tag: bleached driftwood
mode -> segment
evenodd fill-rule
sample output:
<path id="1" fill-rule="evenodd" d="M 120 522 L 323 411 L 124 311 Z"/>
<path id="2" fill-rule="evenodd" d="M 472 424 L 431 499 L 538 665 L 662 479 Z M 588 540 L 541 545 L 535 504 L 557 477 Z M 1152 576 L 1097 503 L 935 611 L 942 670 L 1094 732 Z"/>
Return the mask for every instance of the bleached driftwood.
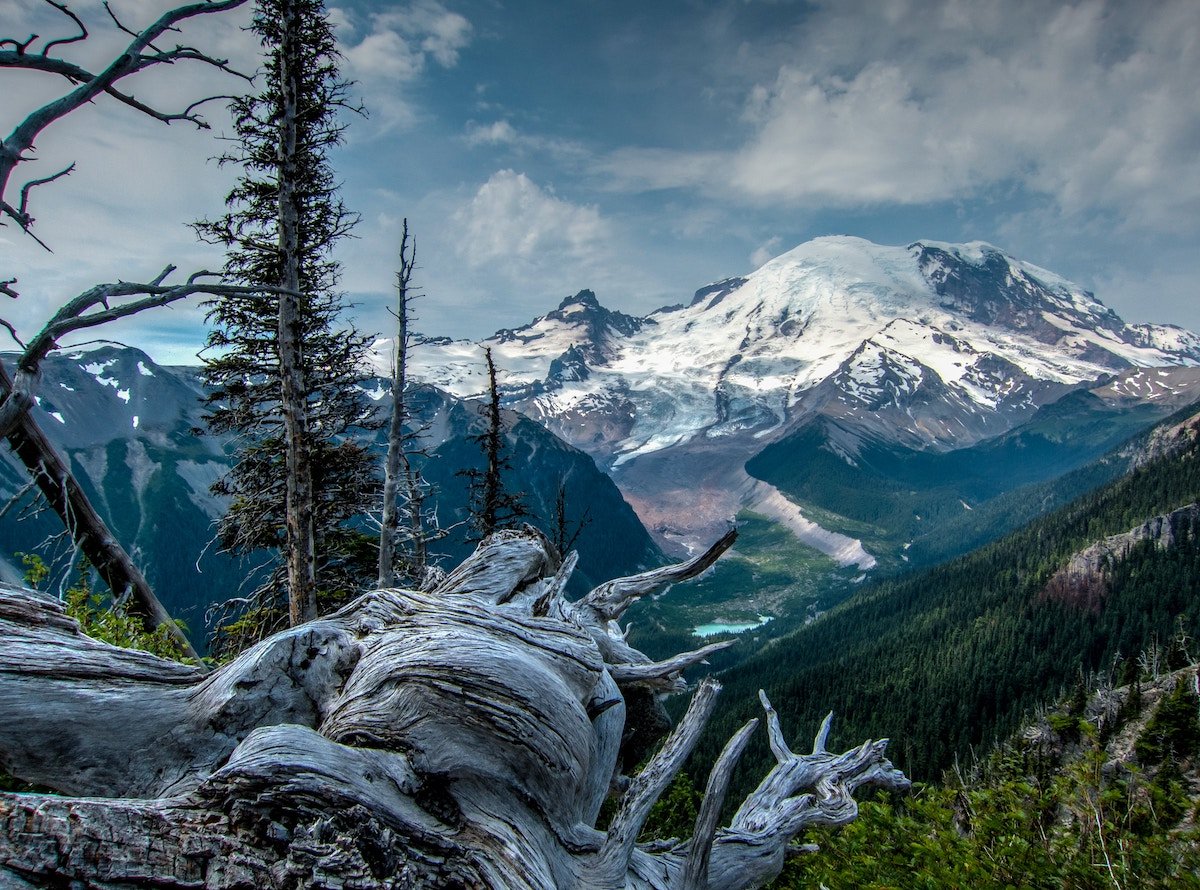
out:
<path id="1" fill-rule="evenodd" d="M 562 561 L 541 534 L 529 530 L 494 534 L 433 592 L 387 589 L 368 593 L 336 614 L 281 632 L 209 675 L 138 652 L 116 649 L 83 637 L 55 601 L 31 591 L 0 587 L 0 766 L 66 796 L 0 793 L 0 886 L 165 887 L 475 887 L 595 890 L 602 888 L 738 888 L 759 886 L 779 872 L 790 839 L 805 825 L 848 822 L 856 813 L 852 792 L 866 782 L 901 788 L 907 781 L 884 757 L 884 742 L 869 743 L 840 757 L 825 752 L 826 721 L 811 755 L 792 754 L 774 712 L 763 698 L 776 766 L 725 827 L 716 827 L 729 775 L 756 722 L 736 734 L 715 766 L 693 840 L 648 846 L 636 843 L 651 807 L 686 760 L 717 701 L 718 683 L 702 681 L 684 717 L 643 770 L 630 780 L 620 776 L 627 695 L 677 686 L 691 656 L 656 664 L 627 645 L 614 623 L 627 594 L 699 571 L 697 563 L 608 584 L 574 604 L 561 597 L 574 557 Z M 595 828 L 603 799 L 623 787 L 609 830 Z"/>

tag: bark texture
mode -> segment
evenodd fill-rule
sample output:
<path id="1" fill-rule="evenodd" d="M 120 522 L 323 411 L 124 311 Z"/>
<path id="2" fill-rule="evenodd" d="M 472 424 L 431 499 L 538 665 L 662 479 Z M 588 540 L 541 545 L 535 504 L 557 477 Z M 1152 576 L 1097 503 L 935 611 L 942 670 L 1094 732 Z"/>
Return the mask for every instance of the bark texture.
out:
<path id="1" fill-rule="evenodd" d="M 654 663 L 624 642 L 614 622 L 636 597 L 703 570 L 731 540 L 688 564 L 608 584 L 574 604 L 561 596 L 576 558 L 561 560 L 543 536 L 530 529 L 496 533 L 432 592 L 389 588 L 366 594 L 339 612 L 272 636 L 212 674 L 87 639 L 53 599 L 19 588 L 0 588 L 0 632 L 5 640 L 0 679 L 0 767 L 64 795 L 0 794 L 0 886 L 237 888 L 254 887 L 512 888 L 577 890 L 757 887 L 779 873 L 789 840 L 807 824 L 847 822 L 857 814 L 852 792 L 866 782 L 901 788 L 908 782 L 884 757 L 885 742 L 871 742 L 840 756 L 825 751 L 826 720 L 811 754 L 793 755 L 765 696 L 767 729 L 777 764 L 724 828 L 717 820 L 728 778 L 755 722 L 736 734 L 715 766 L 693 839 L 645 845 L 636 841 L 651 807 L 684 762 L 717 702 L 719 684 L 701 682 L 685 716 L 643 770 L 630 780 L 620 775 L 627 695 L 681 687 L 680 671 L 702 653 Z M 612 789 L 623 789 L 608 831 L 594 828 L 601 805 Z"/>
<path id="2" fill-rule="evenodd" d="M 293 70 L 301 55 L 295 45 L 300 13 L 293 4 L 285 4 L 279 58 L 282 116 L 279 133 L 278 236 L 281 273 L 277 339 L 281 390 L 280 405 L 286 441 L 286 552 L 289 589 L 289 613 L 292 626 L 317 617 L 314 515 L 312 469 L 309 462 L 307 405 L 301 324 L 300 269 L 300 209 L 298 160 L 299 72 Z"/>

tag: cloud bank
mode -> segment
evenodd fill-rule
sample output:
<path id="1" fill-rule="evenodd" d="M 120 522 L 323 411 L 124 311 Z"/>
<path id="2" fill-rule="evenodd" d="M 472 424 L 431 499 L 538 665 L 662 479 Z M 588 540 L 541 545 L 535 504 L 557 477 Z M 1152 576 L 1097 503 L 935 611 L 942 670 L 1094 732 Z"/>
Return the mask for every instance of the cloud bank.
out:
<path id="1" fill-rule="evenodd" d="M 1195 159 L 1200 130 L 1200 19 L 1191 0 L 1142 5 L 1096 2 L 1065 4 L 890 0 L 886 2 L 824 2 L 778 44 L 744 44 L 732 57 L 730 68 L 772 72 L 745 89 L 737 146 L 723 151 L 629 147 L 612 152 L 597 165 L 622 190 L 689 188 L 750 203 L 836 207 L 906 204 L 977 198 L 993 190 L 1020 188 L 1049 199 L 1064 217 L 1091 212 L 1119 213 L 1122 226 L 1162 228 L 1193 226 L 1200 206 L 1200 167 Z"/>

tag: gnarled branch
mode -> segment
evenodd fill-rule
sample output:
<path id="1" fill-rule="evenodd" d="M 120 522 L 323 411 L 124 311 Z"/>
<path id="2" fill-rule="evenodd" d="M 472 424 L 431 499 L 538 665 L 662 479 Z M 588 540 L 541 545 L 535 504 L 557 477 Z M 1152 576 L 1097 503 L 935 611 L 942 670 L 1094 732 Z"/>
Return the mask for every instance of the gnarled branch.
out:
<path id="1" fill-rule="evenodd" d="M 193 103 L 182 113 L 161 112 L 116 87 L 122 80 L 153 66 L 181 61 L 196 61 L 245 78 L 250 77 L 233 70 L 227 61 L 210 56 L 193 47 L 181 45 L 163 52 L 154 47 L 155 41 L 190 18 L 229 10 L 245 4 L 246 0 L 208 0 L 179 6 L 164 13 L 154 22 L 141 31 L 133 31 L 117 22 L 118 27 L 133 39 L 104 69 L 94 73 L 68 61 L 51 56 L 49 51 L 54 47 L 87 39 L 89 33 L 78 17 L 63 4 L 46 0 L 55 8 L 71 19 L 80 30 L 79 35 L 47 41 L 39 54 L 29 51 L 39 36 L 35 34 L 25 41 L 9 38 L 0 39 L 0 48 L 11 45 L 12 49 L 0 49 L 0 68 L 19 68 L 56 74 L 76 85 L 70 92 L 39 107 L 18 123 L 0 145 L 0 212 L 37 240 L 31 230 L 34 220 L 28 205 L 29 189 L 64 176 L 69 170 L 26 182 L 15 205 L 7 197 L 13 172 L 19 164 L 32 160 L 31 153 L 39 134 L 54 122 L 105 94 L 160 121 L 186 120 L 203 129 L 209 125 L 193 111 L 201 103 Z"/>
<path id="2" fill-rule="evenodd" d="M 737 529 L 731 529 L 701 555 L 687 562 L 653 570 L 634 576 L 612 580 L 595 588 L 582 600 L 582 605 L 594 610 L 599 617 L 606 621 L 616 620 L 639 598 L 659 591 L 670 585 L 694 578 L 711 566 L 737 539 Z"/>
<path id="3" fill-rule="evenodd" d="M 719 683 L 704 679 L 679 725 L 640 773 L 624 783 L 617 774 L 627 711 L 613 669 L 593 635 L 568 613 L 534 614 L 535 599 L 518 591 L 561 586 L 543 537 L 530 532 L 499 534 L 483 542 L 476 554 L 434 593 L 389 588 L 364 595 L 337 613 L 270 637 L 211 675 L 85 639 L 53 600 L 0 585 L 0 714 L 0 766 L 20 777 L 44 782 L 68 797 L 0 794 L 0 884 L 10 877 L 32 882 L 132 884 L 151 874 L 160 888 L 339 886 L 403 887 L 480 886 L 518 890 L 677 890 L 681 887 L 732 890 L 761 886 L 780 871 L 787 843 L 805 825 L 853 818 L 852 791 L 866 781 L 902 788 L 907 782 L 883 757 L 883 743 L 870 743 L 838 757 L 824 751 L 824 729 L 811 755 L 792 755 L 769 703 L 763 700 L 777 765 L 724 829 L 715 827 L 731 770 L 755 727 L 754 720 L 734 736 L 714 767 L 691 843 L 638 845 L 648 814 L 684 763 L 716 705 Z M 608 831 L 595 828 L 601 802 L 610 789 L 623 787 Z M 512 589 L 482 582 L 484 552 Z"/>

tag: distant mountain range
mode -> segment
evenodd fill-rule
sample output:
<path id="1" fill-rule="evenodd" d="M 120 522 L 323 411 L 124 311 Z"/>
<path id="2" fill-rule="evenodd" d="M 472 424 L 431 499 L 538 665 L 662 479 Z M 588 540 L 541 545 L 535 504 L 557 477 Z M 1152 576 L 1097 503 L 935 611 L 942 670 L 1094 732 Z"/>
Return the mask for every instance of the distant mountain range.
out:
<path id="1" fill-rule="evenodd" d="M 568 512 L 595 520 L 581 539 L 580 583 L 623 572 L 709 544 L 736 518 L 744 527 L 740 545 L 693 592 L 640 607 L 656 634 L 750 628 L 777 634 L 840 600 L 865 578 L 935 562 L 977 546 L 1125 471 L 1123 459 L 1096 460 L 1159 419 L 1200 399 L 1200 336 L 1172 326 L 1129 325 L 1079 286 L 983 243 L 955 245 L 926 241 L 890 248 L 840 236 L 805 243 L 748 274 L 703 287 L 688 302 L 636 317 L 607 309 L 586 289 L 525 326 L 501 330 L 480 343 L 439 339 L 421 345 L 412 362 L 437 455 L 425 471 L 440 484 L 441 522 L 451 526 L 464 515 L 465 483 L 455 473 L 478 456 L 467 437 L 479 422 L 474 399 L 486 388 L 481 347 L 491 347 L 501 371 L 518 471 L 514 486 L 528 492 L 534 512 L 549 523 L 559 481 L 568 480 Z M 64 447 L 125 542 L 144 557 L 170 608 L 187 609 L 227 595 L 250 571 L 204 549 L 221 506 L 207 488 L 227 467 L 226 441 L 191 434 L 201 424 L 197 369 L 160 367 L 136 349 L 105 347 L 53 356 L 46 364 L 36 415 L 49 434 Z M 12 512 L 1 521 L 7 551 L 33 548 L 52 529 L 42 522 L 15 523 Z M 391 344 L 381 339 L 374 357 L 380 377 L 364 384 L 364 400 L 385 404 Z M 0 461 L 0 497 L 18 490 L 23 472 Z M 201 556 L 202 576 L 177 571 Z"/>
<path id="2" fill-rule="evenodd" d="M 702 287 L 689 301 L 637 317 L 606 309 L 591 291 L 582 291 L 524 326 L 501 330 L 479 343 L 441 339 L 429 342 L 415 355 L 415 375 L 463 398 L 483 388 L 482 347 L 490 347 L 500 368 L 505 402 L 589 453 L 608 471 L 664 551 L 690 553 L 716 538 L 735 517 L 749 529 L 743 544 L 700 589 L 696 609 L 661 602 L 647 609 L 660 629 L 690 625 L 760 627 L 763 617 L 806 616 L 843 597 L 863 577 L 936 561 L 977 546 L 1121 471 L 1118 462 L 1099 465 L 1056 488 L 1036 488 L 1088 464 L 1143 428 L 1200 398 L 1200 336 L 1177 327 L 1126 323 L 1082 287 L 986 244 L 923 241 L 891 248 L 851 237 L 827 237 L 802 244 L 751 273 Z"/>
<path id="3" fill-rule="evenodd" d="M 235 596 L 268 556 L 244 563 L 216 551 L 214 524 L 225 504 L 208 489 L 229 467 L 229 438 L 201 435 L 203 385 L 196 367 L 162 367 L 138 349 L 116 345 L 54 354 L 45 361 L 33 415 L 47 434 L 65 453 L 96 507 L 141 565 L 166 608 L 199 632 L 207 604 Z M 525 417 L 506 412 L 515 471 L 506 484 L 523 494 L 536 523 L 552 534 L 558 485 L 565 486 L 567 518 L 572 529 L 590 508 L 594 521 L 579 536 L 578 588 L 663 562 L 663 557 L 609 478 L 584 454 Z M 483 461 L 478 448 L 469 437 L 484 427 L 477 402 L 457 399 L 429 386 L 415 391 L 413 401 L 421 422 L 427 426 L 432 456 L 424 468 L 426 477 L 436 486 L 439 523 L 453 532 L 436 550 L 452 565 L 473 549 L 466 541 L 467 482 L 455 472 Z M 0 575 L 16 581 L 21 571 L 15 552 L 37 552 L 59 557 L 60 576 L 70 558 L 70 547 L 56 518 L 47 514 L 28 516 L 30 501 L 24 500 L 0 517 Z M 0 506 L 23 488 L 28 474 L 5 449 L 0 449 Z M 378 378 L 363 382 L 363 403 L 384 411 L 390 383 Z M 386 446 L 381 432 L 370 434 L 381 459 Z"/>
<path id="4" fill-rule="evenodd" d="M 1200 336 L 1173 326 L 1128 325 L 1081 287 L 984 243 L 955 245 L 926 241 L 890 248 L 851 237 L 826 237 L 802 244 L 744 277 L 731 278 L 700 289 L 686 305 L 669 306 L 640 319 L 604 308 L 591 291 L 583 291 L 523 327 L 502 330 L 478 344 L 444 340 L 430 342 L 418 355 L 415 374 L 461 397 L 479 394 L 483 385 L 479 347 L 491 347 L 503 375 L 507 404 L 543 424 L 605 466 L 663 546 L 687 550 L 711 538 L 742 507 L 770 510 L 774 494 L 742 472 L 743 464 L 766 446 L 824 419 L 822 448 L 852 467 L 863 450 L 879 446 L 934 453 L 967 447 L 1006 433 L 1077 387 L 1093 388 L 1109 404 L 1181 403 L 1200 396 L 1200 371 L 1145 374 L 1143 368 L 1194 368 L 1200 364 Z M 871 563 L 848 541 L 825 538 L 812 541 L 841 562 Z"/>

